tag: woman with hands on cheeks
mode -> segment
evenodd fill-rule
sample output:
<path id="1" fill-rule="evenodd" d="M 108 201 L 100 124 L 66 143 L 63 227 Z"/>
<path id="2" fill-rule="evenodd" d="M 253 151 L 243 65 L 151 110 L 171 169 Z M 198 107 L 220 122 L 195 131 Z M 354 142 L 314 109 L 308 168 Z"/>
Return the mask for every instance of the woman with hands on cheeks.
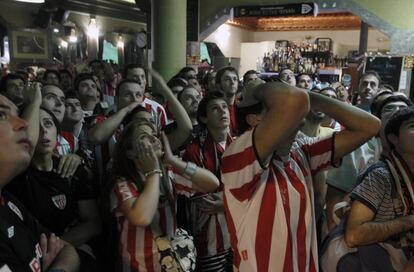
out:
<path id="1" fill-rule="evenodd" d="M 162 271 L 158 259 L 158 250 L 154 240 L 157 236 L 174 235 L 176 231 L 176 194 L 192 195 L 195 191 L 204 192 L 210 192 L 217 189 L 219 182 L 215 175 L 210 172 L 191 163 L 186 163 L 173 155 L 168 141 L 164 133 L 159 137 L 153 124 L 146 120 L 132 121 L 123 131 L 118 142 L 114 156 L 113 171 L 114 183 L 110 195 L 111 210 L 115 215 L 118 222 L 119 239 L 118 243 L 119 257 L 117 271 Z"/>

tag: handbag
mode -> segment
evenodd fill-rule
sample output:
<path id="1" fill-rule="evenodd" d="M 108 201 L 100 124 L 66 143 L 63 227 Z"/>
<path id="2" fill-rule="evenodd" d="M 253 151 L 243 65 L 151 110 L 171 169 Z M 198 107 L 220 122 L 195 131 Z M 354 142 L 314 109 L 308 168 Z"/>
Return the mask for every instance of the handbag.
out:
<path id="1" fill-rule="evenodd" d="M 177 229 L 174 235 L 169 235 L 159 236 L 155 238 L 155 242 L 157 246 L 159 258 L 159 262 L 161 267 L 161 271 L 166 272 L 190 272 L 195 271 L 196 263 L 196 255 L 197 255 L 192 236 L 187 233 L 184 229 L 178 228 Z M 169 188 L 166 186 L 166 182 L 170 182 L 168 180 L 161 181 L 161 185 L 168 196 L 167 200 L 169 203 L 172 210 L 172 214 L 175 214 L 173 198 L 171 197 Z M 168 175 L 163 175 L 163 177 L 167 176 Z"/>
<path id="2" fill-rule="evenodd" d="M 196 249 L 193 241 L 193 237 L 188 234 L 185 230 L 178 228 L 174 236 L 161 236 L 155 239 L 159 254 L 159 262 L 161 266 L 161 271 L 170 272 L 180 272 L 195 271 L 196 263 Z"/>

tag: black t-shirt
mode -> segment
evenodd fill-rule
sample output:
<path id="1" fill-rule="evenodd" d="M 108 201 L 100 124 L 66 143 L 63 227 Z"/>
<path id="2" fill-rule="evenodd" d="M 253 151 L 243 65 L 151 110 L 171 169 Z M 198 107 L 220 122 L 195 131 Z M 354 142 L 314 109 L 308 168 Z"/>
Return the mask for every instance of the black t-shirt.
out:
<path id="1" fill-rule="evenodd" d="M 3 191 L 0 197 L 0 269 L 7 265 L 11 271 L 41 271 L 41 257 L 42 255 L 39 243 L 40 235 L 42 232 L 47 233 L 21 203 L 8 193 Z"/>
<path id="2" fill-rule="evenodd" d="M 65 232 L 65 229 L 76 224 L 79 219 L 78 200 L 86 200 L 95 199 L 95 197 L 91 183 L 85 170 L 81 164 L 72 179 L 62 178 L 53 171 L 58 167 L 59 160 L 57 157 L 54 162 L 52 171 L 40 171 L 30 167 L 22 174 L 16 178 L 4 188 L 10 192 L 26 206 L 32 214 L 45 228 L 59 236 Z"/>

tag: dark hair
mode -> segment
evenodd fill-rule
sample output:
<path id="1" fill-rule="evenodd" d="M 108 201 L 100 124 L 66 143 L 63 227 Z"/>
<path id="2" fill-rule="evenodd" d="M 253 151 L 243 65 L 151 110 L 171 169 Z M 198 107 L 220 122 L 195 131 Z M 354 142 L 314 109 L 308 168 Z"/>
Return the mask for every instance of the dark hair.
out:
<path id="1" fill-rule="evenodd" d="M 46 80 L 49 74 L 55 74 L 58 79 L 59 83 L 61 81 L 61 77 L 58 71 L 56 70 L 47 69 L 44 73 L 43 76 L 43 80 Z"/>
<path id="2" fill-rule="evenodd" d="M 138 82 L 135 80 L 129 79 L 125 79 L 123 80 L 118 84 L 116 89 L 115 96 L 119 96 L 119 93 L 121 86 L 127 83 L 131 83 L 136 84 L 139 86 L 140 86 Z M 146 90 L 142 91 L 145 92 L 145 91 Z"/>
<path id="3" fill-rule="evenodd" d="M 250 129 L 250 125 L 247 123 L 246 119 L 247 115 L 252 114 L 259 114 L 263 111 L 264 107 L 263 103 L 260 102 L 250 106 L 239 108 L 241 107 L 236 107 L 236 113 L 237 129 L 237 134 L 240 135 L 244 133 L 246 131 Z"/>
<path id="4" fill-rule="evenodd" d="M 224 67 L 217 71 L 216 76 L 216 84 L 219 85 L 221 84 L 221 79 L 225 72 L 228 71 L 235 73 L 237 77 L 238 80 L 239 76 L 238 78 L 238 72 L 236 68 L 229 66 L 225 66 L 227 67 Z"/>
<path id="5" fill-rule="evenodd" d="M 130 64 L 125 66 L 122 74 L 122 77 L 126 79 L 127 77 L 128 72 L 130 69 L 134 69 L 139 68 L 143 70 L 145 74 L 147 74 L 145 68 L 143 66 L 136 64 Z"/>
<path id="6" fill-rule="evenodd" d="M 5 76 L 1 78 L 0 83 L 0 93 L 6 93 L 7 87 L 7 82 L 10 80 L 14 80 L 19 79 L 23 81 L 23 83 L 27 83 L 26 82 L 24 78 L 24 77 L 19 74 L 10 73 Z"/>
<path id="7" fill-rule="evenodd" d="M 382 91 L 378 93 L 373 97 L 372 102 L 370 106 L 370 112 L 375 115 L 376 115 L 377 109 L 382 100 L 379 99 L 386 95 L 392 95 L 392 92 L 388 91 Z"/>
<path id="8" fill-rule="evenodd" d="M 65 74 L 69 75 L 70 78 L 73 79 L 72 73 L 68 70 L 66 69 L 61 69 L 60 71 L 59 69 L 59 73 L 60 75 Z"/>
<path id="9" fill-rule="evenodd" d="M 130 123 L 124 128 L 116 145 L 113 157 L 112 175 L 113 181 L 115 183 L 117 178 L 123 177 L 135 183 L 139 191 L 142 191 L 143 187 L 142 181 L 140 176 L 136 169 L 134 162 L 126 155 L 133 147 L 134 131 L 139 127 L 145 125 L 151 128 L 156 132 L 154 125 L 150 122 L 146 120 L 138 120 Z"/>
<path id="10" fill-rule="evenodd" d="M 374 115 L 380 119 L 382 114 L 381 113 L 383 108 L 388 104 L 394 102 L 402 102 L 406 103 L 408 107 L 412 106 L 413 104 L 408 98 L 402 95 L 391 95 L 380 102 L 378 106 L 375 108 L 375 112 L 372 112 Z"/>
<path id="11" fill-rule="evenodd" d="M 283 71 L 288 70 L 292 72 L 293 72 L 293 70 L 289 68 L 285 67 L 285 68 L 280 69 L 279 73 L 279 77 L 280 75 Z"/>
<path id="12" fill-rule="evenodd" d="M 381 89 L 381 88 L 389 90 L 392 92 L 396 92 L 395 91 L 394 87 L 389 84 L 382 84 L 378 87 Z"/>
<path id="13" fill-rule="evenodd" d="M 368 71 L 367 71 L 363 74 L 360 76 L 359 81 L 360 83 L 362 79 L 367 76 L 371 75 L 376 77 L 378 81 L 378 86 L 380 86 L 381 82 L 381 78 L 379 74 L 376 71 L 370 70 Z"/>
<path id="14" fill-rule="evenodd" d="M 187 89 L 192 88 L 196 90 L 194 86 L 190 85 L 186 85 L 183 90 L 178 93 L 177 95 L 177 99 L 181 104 L 181 99 L 183 92 Z"/>
<path id="15" fill-rule="evenodd" d="M 333 91 L 337 97 L 337 94 L 336 89 L 335 89 L 332 87 L 326 87 L 324 88 L 323 88 L 320 90 L 319 91 L 320 94 L 322 94 L 322 92 L 327 91 Z"/>
<path id="16" fill-rule="evenodd" d="M 79 84 L 83 81 L 87 80 L 91 80 L 95 83 L 96 83 L 94 79 L 92 74 L 88 73 L 82 73 L 77 76 L 76 77 L 74 81 L 74 85 L 75 91 L 79 91 Z"/>
<path id="17" fill-rule="evenodd" d="M 395 147 L 388 138 L 388 134 L 393 134 L 398 136 L 400 131 L 401 125 L 406 121 L 412 118 L 414 118 L 414 107 L 412 106 L 410 107 L 404 108 L 399 110 L 392 114 L 390 118 L 385 126 L 384 133 L 388 143 L 392 149 L 395 149 Z"/>
<path id="18" fill-rule="evenodd" d="M 125 125 L 129 124 L 133 119 L 133 117 L 136 113 L 141 112 L 147 112 L 146 108 L 144 106 L 140 105 L 138 105 L 130 112 L 125 116 L 122 122 Z"/>
<path id="19" fill-rule="evenodd" d="M 94 64 L 96 63 L 100 64 L 101 67 L 104 68 L 104 64 L 101 60 L 95 59 L 93 60 L 91 60 L 88 64 L 89 68 L 90 67 Z"/>
<path id="20" fill-rule="evenodd" d="M 210 92 L 200 101 L 197 112 L 197 120 L 199 124 L 203 126 L 205 125 L 201 120 L 202 117 L 206 117 L 207 115 L 207 107 L 209 102 L 213 100 L 220 99 L 226 102 L 224 93 L 220 91 L 212 91 L 214 92 Z"/>
<path id="21" fill-rule="evenodd" d="M 297 76 L 296 80 L 297 79 L 298 82 L 301 76 L 305 76 L 305 75 L 309 77 L 313 80 L 314 79 L 314 75 L 307 73 L 301 73 Z"/>
<path id="22" fill-rule="evenodd" d="M 252 74 L 257 74 L 255 75 L 260 74 L 255 70 L 248 70 L 248 71 L 244 73 L 243 78 L 243 83 L 247 82 L 246 81 L 247 76 L 251 75 Z"/>
<path id="23" fill-rule="evenodd" d="M 168 86 L 168 87 L 172 88 L 176 86 L 179 86 L 185 88 L 188 84 L 186 80 L 186 79 L 179 77 L 173 77 L 173 78 L 169 80 L 167 84 Z"/>
<path id="24" fill-rule="evenodd" d="M 47 109 L 42 106 L 40 106 L 40 110 L 42 110 L 49 114 L 52 118 L 54 124 L 57 130 L 57 134 L 59 134 L 61 130 L 60 124 L 56 117 L 54 113 L 48 109 Z"/>
<path id="25" fill-rule="evenodd" d="M 78 94 L 73 90 L 68 90 L 70 91 L 66 92 L 65 97 L 65 99 L 76 99 L 80 100 Z"/>
<path id="26" fill-rule="evenodd" d="M 186 76 L 185 74 L 189 72 L 189 71 L 193 71 L 196 72 L 196 70 L 192 67 L 190 67 L 186 66 L 188 67 L 184 67 L 177 73 L 176 77 L 180 77 L 185 79 L 187 80 L 191 77 Z"/>

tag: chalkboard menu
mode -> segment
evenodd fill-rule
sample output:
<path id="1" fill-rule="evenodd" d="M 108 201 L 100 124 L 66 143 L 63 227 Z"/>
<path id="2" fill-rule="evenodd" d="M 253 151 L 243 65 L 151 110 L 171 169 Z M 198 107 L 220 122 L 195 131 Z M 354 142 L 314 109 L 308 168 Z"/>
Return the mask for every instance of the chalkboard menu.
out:
<path id="1" fill-rule="evenodd" d="M 395 90 L 399 90 L 399 85 L 402 66 L 403 61 L 403 57 L 369 57 L 366 62 L 365 71 L 369 71 L 371 70 L 375 71 L 380 75 L 382 83 L 391 85 Z"/>

